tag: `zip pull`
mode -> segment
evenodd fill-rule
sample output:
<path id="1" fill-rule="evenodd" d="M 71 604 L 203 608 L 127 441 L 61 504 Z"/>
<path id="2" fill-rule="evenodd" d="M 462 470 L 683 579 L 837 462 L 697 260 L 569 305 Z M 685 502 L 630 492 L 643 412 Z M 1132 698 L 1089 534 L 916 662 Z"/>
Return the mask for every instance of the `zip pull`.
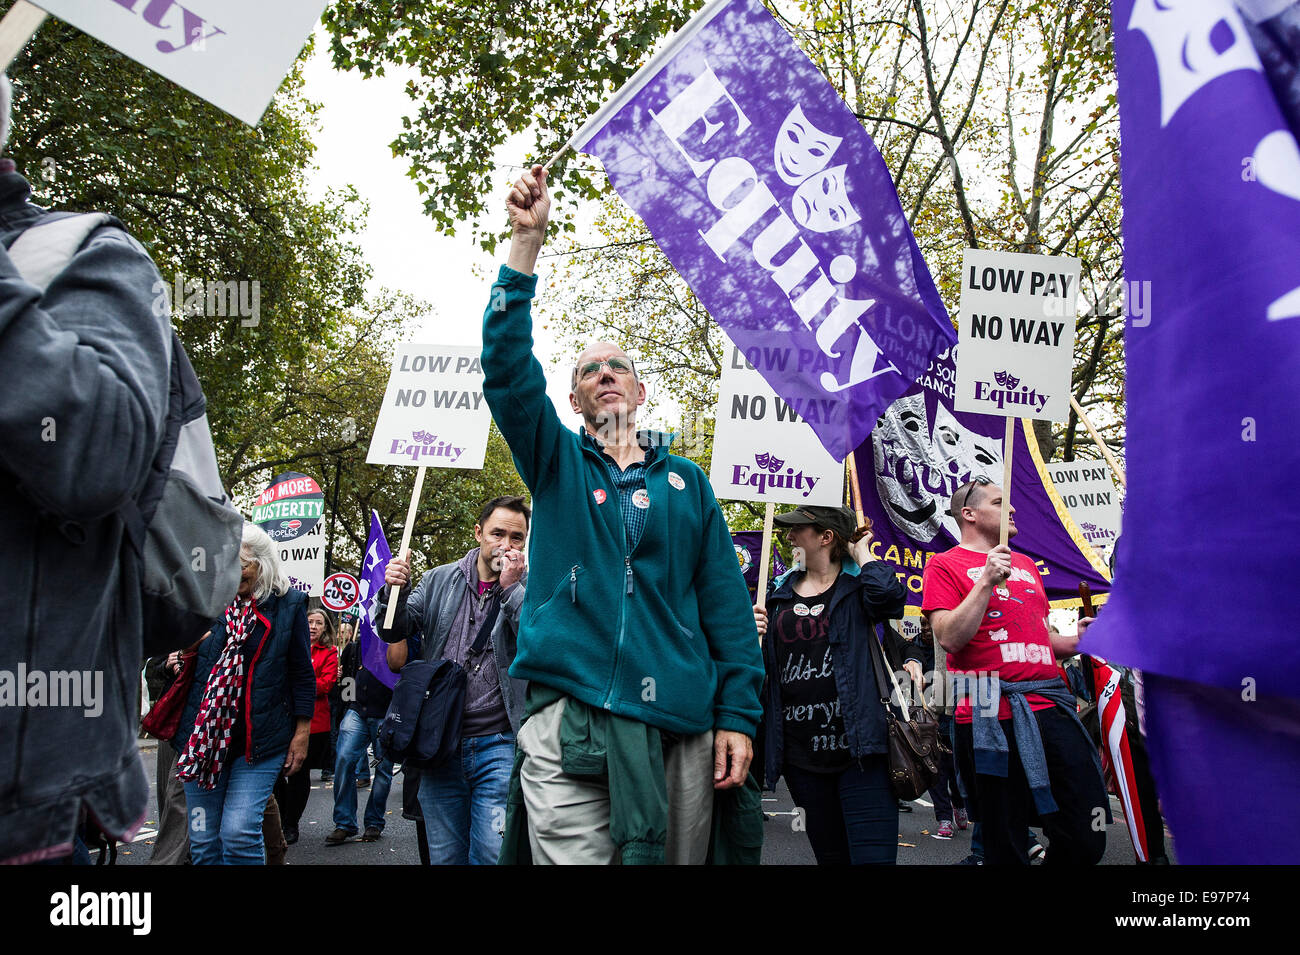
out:
<path id="1" fill-rule="evenodd" d="M 632 595 L 634 591 L 633 581 L 633 577 L 630 565 L 630 555 L 625 556 L 626 578 L 626 595 Z"/>
<path id="2" fill-rule="evenodd" d="M 571 583 L 571 602 L 576 603 L 576 570 L 578 569 L 578 565 L 574 565 L 571 569 L 570 581 Z"/>

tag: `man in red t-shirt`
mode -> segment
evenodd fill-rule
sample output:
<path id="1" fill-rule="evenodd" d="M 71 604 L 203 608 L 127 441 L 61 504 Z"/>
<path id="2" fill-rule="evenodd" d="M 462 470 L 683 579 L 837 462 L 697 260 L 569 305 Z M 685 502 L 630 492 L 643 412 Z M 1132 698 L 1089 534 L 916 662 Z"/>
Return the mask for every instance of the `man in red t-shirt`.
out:
<path id="1" fill-rule="evenodd" d="M 959 703 L 955 713 L 958 769 L 973 801 L 971 816 L 982 823 L 986 863 L 1028 863 L 1027 827 L 1040 822 L 1050 841 L 1047 859 L 1054 864 L 1095 864 L 1103 856 L 1108 805 L 1095 749 L 1079 722 L 1072 697 L 1060 679 L 1054 659 L 1075 654 L 1079 638 L 1050 633 L 1047 623 L 1049 605 L 1034 561 L 999 544 L 1002 489 L 982 478 L 959 486 L 949 505 L 961 531 L 961 544 L 933 557 L 925 568 L 922 609 L 948 656 L 948 668 L 956 675 Z M 1013 507 L 1008 536 L 1016 535 Z M 1080 636 L 1092 619 L 1080 620 Z"/>

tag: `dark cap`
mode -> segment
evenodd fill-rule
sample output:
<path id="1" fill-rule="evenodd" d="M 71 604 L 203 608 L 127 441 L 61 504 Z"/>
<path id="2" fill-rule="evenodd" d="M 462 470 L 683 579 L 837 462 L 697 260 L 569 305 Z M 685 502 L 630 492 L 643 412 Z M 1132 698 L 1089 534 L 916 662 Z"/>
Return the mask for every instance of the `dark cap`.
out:
<path id="1" fill-rule="evenodd" d="M 847 542 L 851 539 L 856 530 L 856 522 L 852 511 L 845 507 L 835 507 L 811 505 L 804 505 L 792 511 L 774 516 L 774 523 L 787 526 L 808 525 L 818 525 L 833 531 Z"/>

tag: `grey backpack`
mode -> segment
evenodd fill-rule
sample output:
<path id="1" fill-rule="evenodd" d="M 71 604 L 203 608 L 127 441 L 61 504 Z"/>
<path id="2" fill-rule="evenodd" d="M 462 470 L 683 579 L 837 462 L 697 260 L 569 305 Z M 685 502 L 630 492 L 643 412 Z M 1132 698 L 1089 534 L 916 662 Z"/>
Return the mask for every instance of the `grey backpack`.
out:
<path id="1" fill-rule="evenodd" d="M 161 443 L 141 492 L 119 511 L 141 570 L 144 655 L 151 656 L 195 643 L 233 600 L 239 583 L 242 518 L 223 490 L 207 419 L 205 395 L 174 329 L 170 341 L 170 393 Z M 20 235 L 7 251 L 24 280 L 45 292 L 97 228 L 121 224 L 104 214 L 67 214 L 50 213 Z"/>

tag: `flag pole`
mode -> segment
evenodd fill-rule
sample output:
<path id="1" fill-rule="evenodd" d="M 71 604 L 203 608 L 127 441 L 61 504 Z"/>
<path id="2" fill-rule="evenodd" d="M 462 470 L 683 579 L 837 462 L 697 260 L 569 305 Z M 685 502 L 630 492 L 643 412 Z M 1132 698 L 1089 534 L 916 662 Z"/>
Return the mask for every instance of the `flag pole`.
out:
<path id="1" fill-rule="evenodd" d="M 1089 417 L 1072 394 L 1069 399 L 1071 407 L 1082 422 L 1088 432 L 1110 466 L 1121 487 L 1126 488 L 1126 479 L 1124 470 L 1115 457 L 1091 421 Z"/>
<path id="2" fill-rule="evenodd" d="M 398 552 L 402 559 L 409 561 L 409 550 L 418 503 L 425 476 L 426 466 L 422 465 L 418 468 L 412 496 L 409 504 L 400 547 Z M 389 600 L 384 625 L 385 630 L 392 629 L 397 609 L 399 588 L 394 590 L 390 584 Z"/>
<path id="3" fill-rule="evenodd" d="M 49 15 L 26 0 L 17 0 L 0 22 L 0 72 L 5 72 Z"/>
<path id="4" fill-rule="evenodd" d="M 1000 545 L 1007 546 L 1009 539 L 1010 500 L 1014 444 L 1014 429 L 1019 419 L 1008 416 L 1005 420 L 1004 451 L 1004 464 L 1002 488 L 1002 501 L 1000 523 Z"/>

